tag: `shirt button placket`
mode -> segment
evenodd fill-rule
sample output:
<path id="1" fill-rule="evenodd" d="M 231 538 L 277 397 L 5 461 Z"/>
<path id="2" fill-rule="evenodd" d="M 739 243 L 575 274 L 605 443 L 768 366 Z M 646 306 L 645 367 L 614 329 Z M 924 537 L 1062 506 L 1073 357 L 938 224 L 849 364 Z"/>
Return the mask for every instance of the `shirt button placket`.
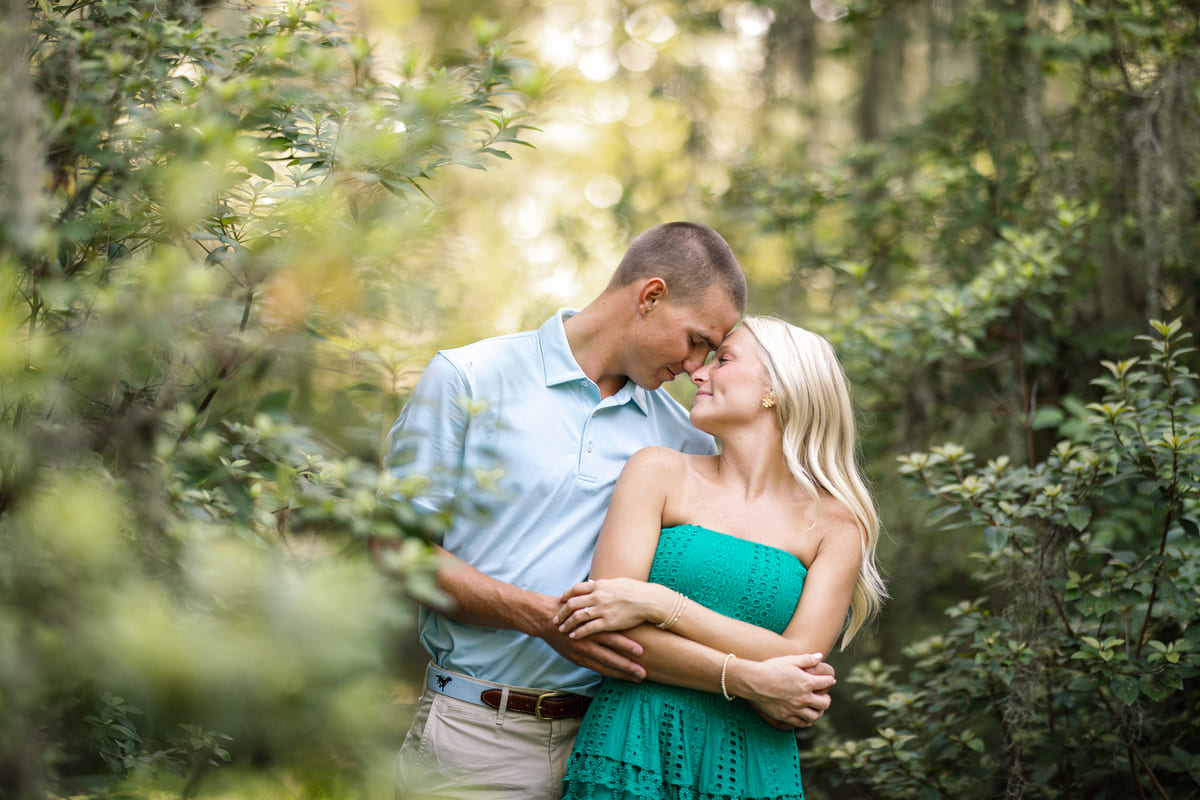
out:
<path id="1" fill-rule="evenodd" d="M 595 468 L 591 458 L 595 451 L 595 441 L 592 437 L 592 426 L 597 422 L 598 407 L 592 406 L 583 422 L 583 427 L 581 431 L 581 447 L 579 455 L 579 475 L 593 477 L 595 472 Z M 584 380 L 583 385 L 591 382 Z"/>

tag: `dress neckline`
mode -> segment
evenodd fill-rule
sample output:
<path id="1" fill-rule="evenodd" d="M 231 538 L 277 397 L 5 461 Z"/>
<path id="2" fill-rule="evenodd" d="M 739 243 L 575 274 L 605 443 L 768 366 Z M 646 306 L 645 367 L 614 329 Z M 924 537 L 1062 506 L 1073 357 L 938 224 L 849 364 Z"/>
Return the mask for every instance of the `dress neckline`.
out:
<path id="1" fill-rule="evenodd" d="M 663 532 L 671 530 L 690 528 L 707 532 L 718 536 L 736 540 L 749 545 L 776 551 L 787 557 L 795 560 L 802 571 L 807 574 L 807 566 L 793 553 L 778 547 L 713 529 L 702 525 L 691 523 L 684 523 L 660 528 Z"/>

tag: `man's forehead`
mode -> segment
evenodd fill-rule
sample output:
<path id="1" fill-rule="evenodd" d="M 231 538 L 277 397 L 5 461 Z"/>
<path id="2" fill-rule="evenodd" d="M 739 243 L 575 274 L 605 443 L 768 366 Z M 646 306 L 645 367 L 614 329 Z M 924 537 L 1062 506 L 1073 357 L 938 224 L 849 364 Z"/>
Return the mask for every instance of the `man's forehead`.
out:
<path id="1" fill-rule="evenodd" d="M 709 327 L 702 330 L 697 330 L 694 334 L 707 345 L 709 350 L 715 350 L 720 344 L 724 340 L 725 336 L 722 329 L 715 327 Z"/>
<path id="2" fill-rule="evenodd" d="M 701 317 L 694 327 L 694 335 L 706 343 L 710 350 L 715 350 L 727 338 L 736 322 L 726 328 L 725 322 L 712 321 L 708 318 Z"/>
<path id="3" fill-rule="evenodd" d="M 737 328 L 740 316 L 731 306 L 718 318 L 719 320 L 713 326 L 712 340 L 711 344 L 714 349 L 729 338 Z"/>
<path id="4" fill-rule="evenodd" d="M 717 287 L 710 287 L 701 302 L 690 304 L 689 325 L 693 334 L 706 343 L 710 350 L 716 349 L 737 324 L 740 314 L 726 294 Z"/>
<path id="5" fill-rule="evenodd" d="M 717 349 L 727 348 L 731 345 L 735 335 L 739 334 L 744 329 L 740 326 L 736 325 L 727 333 L 726 333 L 719 343 Z"/>

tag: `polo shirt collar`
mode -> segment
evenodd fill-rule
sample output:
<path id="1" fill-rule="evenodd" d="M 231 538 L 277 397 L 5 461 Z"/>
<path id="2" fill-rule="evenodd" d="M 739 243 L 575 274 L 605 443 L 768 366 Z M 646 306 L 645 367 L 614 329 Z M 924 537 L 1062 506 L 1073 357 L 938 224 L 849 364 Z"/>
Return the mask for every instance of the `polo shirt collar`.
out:
<path id="1" fill-rule="evenodd" d="M 545 376 L 546 386 L 554 386 L 580 380 L 589 380 L 572 353 L 566 337 L 563 321 L 576 313 L 573 309 L 563 308 L 544 323 L 537 332 Z M 649 400 L 646 389 L 637 385 L 631 380 L 627 380 L 625 384 L 613 397 L 613 402 L 619 405 L 632 401 L 644 414 L 649 412 Z"/>

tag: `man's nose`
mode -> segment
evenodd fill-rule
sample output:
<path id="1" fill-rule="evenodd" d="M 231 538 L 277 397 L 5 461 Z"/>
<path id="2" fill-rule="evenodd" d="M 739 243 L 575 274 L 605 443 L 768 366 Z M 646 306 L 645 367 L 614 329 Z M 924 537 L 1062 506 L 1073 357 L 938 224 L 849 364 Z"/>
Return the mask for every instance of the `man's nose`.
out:
<path id="1" fill-rule="evenodd" d="M 708 346 L 704 344 L 697 344 L 690 349 L 682 364 L 683 368 L 689 375 L 703 366 L 707 360 L 710 350 Z"/>

